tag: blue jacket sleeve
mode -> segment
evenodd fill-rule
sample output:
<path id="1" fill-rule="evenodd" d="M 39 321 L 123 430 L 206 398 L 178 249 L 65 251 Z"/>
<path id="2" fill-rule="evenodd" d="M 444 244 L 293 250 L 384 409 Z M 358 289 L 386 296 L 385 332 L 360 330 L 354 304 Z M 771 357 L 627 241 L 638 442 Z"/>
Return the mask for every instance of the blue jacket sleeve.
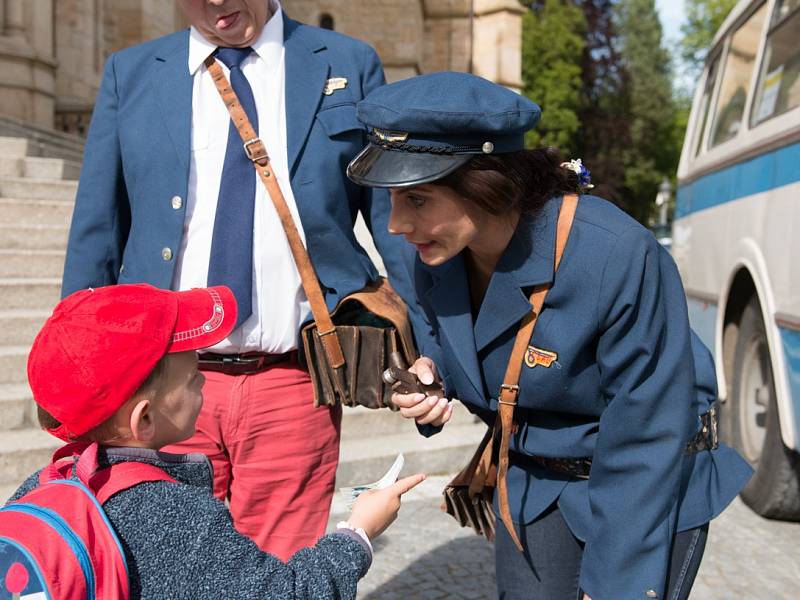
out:
<path id="1" fill-rule="evenodd" d="M 85 287 L 97 287 L 116 283 L 121 265 L 122 253 L 130 226 L 130 211 L 122 166 L 122 161 L 117 126 L 117 110 L 119 101 L 115 68 L 116 55 L 112 54 L 106 63 L 86 143 L 83 163 L 69 237 L 62 286 L 62 297 Z"/>
<path id="2" fill-rule="evenodd" d="M 417 347 L 421 355 L 428 355 L 425 350 L 436 344 L 429 334 L 430 330 L 421 308 L 417 302 L 411 274 L 406 263 L 413 248 L 400 236 L 389 234 L 388 227 L 391 210 L 391 203 L 388 191 L 382 188 L 371 188 L 363 187 L 364 197 L 362 215 L 386 268 L 388 277 L 394 289 L 406 303 Z M 379 58 L 372 48 L 367 47 L 367 54 L 365 58 L 363 89 L 365 95 L 385 83 L 383 71 Z"/>
<path id="3" fill-rule="evenodd" d="M 675 264 L 648 231 L 635 226 L 620 236 L 606 264 L 598 300 L 599 339 L 597 353 L 603 397 L 608 405 L 601 417 L 588 490 L 594 524 L 591 536 L 586 541 L 579 583 L 592 600 L 644 599 L 649 589 L 663 597 L 671 543 L 675 530 L 682 456 L 696 416 L 692 414 L 694 373 L 685 296 Z"/>

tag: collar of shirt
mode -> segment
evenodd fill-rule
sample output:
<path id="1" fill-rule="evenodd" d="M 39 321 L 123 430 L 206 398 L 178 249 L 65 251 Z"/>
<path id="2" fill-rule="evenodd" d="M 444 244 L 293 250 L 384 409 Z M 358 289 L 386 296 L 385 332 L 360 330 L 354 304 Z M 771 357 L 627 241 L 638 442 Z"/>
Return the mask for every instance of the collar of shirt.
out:
<path id="1" fill-rule="evenodd" d="M 281 4 L 276 0 L 269 0 L 271 4 L 272 14 L 258 38 L 251 46 L 256 54 L 268 65 L 276 65 L 281 58 L 283 47 L 283 18 Z M 203 64 L 207 57 L 215 51 L 218 46 L 208 41 L 196 28 L 190 27 L 188 67 L 190 74 L 194 75 Z"/>

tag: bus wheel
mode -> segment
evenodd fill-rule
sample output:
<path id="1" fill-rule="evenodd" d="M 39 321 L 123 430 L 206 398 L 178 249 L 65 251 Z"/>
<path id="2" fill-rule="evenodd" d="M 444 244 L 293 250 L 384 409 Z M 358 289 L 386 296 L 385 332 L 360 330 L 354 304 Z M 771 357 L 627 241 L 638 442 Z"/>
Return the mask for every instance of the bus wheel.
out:
<path id="1" fill-rule="evenodd" d="M 757 513 L 768 518 L 792 520 L 800 520 L 800 456 L 784 446 L 782 442 L 770 354 L 758 299 L 754 295 L 743 312 L 734 355 L 730 410 L 731 436 L 734 446 L 753 467 L 756 473 L 741 494 L 742 500 Z"/>

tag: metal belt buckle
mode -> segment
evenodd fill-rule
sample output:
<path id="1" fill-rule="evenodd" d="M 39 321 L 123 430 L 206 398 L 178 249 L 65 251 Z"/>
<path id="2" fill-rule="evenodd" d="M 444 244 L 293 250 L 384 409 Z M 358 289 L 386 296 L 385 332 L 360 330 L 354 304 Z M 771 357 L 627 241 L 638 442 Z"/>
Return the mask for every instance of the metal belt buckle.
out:
<path id="1" fill-rule="evenodd" d="M 710 435 L 710 450 L 717 449 L 719 445 L 718 432 L 718 422 L 716 405 L 713 405 L 708 411 L 708 416 Z"/>
<path id="2" fill-rule="evenodd" d="M 257 162 L 264 159 L 268 160 L 269 158 L 265 145 L 260 138 L 254 138 L 247 141 L 243 144 L 244 149 L 249 159 L 253 162 Z"/>

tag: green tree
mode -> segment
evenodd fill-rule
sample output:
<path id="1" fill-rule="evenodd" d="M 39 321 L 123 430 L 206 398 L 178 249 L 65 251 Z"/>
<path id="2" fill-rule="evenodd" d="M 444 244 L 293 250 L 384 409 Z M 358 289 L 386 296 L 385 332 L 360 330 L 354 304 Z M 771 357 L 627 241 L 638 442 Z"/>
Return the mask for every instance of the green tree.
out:
<path id="1" fill-rule="evenodd" d="M 682 58 L 692 74 L 697 74 L 701 69 L 710 45 L 718 29 L 737 2 L 737 0 L 686 0 L 686 21 L 681 28 L 682 37 L 680 44 Z"/>
<path id="2" fill-rule="evenodd" d="M 586 24 L 582 10 L 569 1 L 557 0 L 547 0 L 527 5 L 531 8 L 523 17 L 522 65 L 523 93 L 541 106 L 543 112 L 540 124 L 526 136 L 526 145 L 530 147 L 555 146 L 567 153 L 575 147 L 575 138 L 580 126 L 578 115 L 581 99 L 581 58 L 585 44 Z"/>
<path id="3" fill-rule="evenodd" d="M 625 198 L 628 212 L 643 223 L 648 222 L 660 182 L 666 177 L 672 177 L 677 166 L 680 149 L 676 129 L 678 122 L 672 94 L 670 57 L 662 42 L 662 29 L 653 0 L 620 0 L 617 9 L 622 59 L 629 78 L 628 92 L 630 133 L 630 143 L 623 153 Z"/>
<path id="4" fill-rule="evenodd" d="M 616 0 L 579 0 L 578 4 L 584 12 L 587 25 L 586 42 L 581 62 L 582 75 L 581 106 L 578 115 L 581 123 L 574 155 L 581 158 L 591 171 L 595 189 L 595 193 L 624 207 L 623 187 L 625 170 L 623 160 L 623 153 L 630 143 L 629 103 L 627 93 L 628 76 L 620 56 L 618 35 L 615 21 L 616 9 Z"/>

